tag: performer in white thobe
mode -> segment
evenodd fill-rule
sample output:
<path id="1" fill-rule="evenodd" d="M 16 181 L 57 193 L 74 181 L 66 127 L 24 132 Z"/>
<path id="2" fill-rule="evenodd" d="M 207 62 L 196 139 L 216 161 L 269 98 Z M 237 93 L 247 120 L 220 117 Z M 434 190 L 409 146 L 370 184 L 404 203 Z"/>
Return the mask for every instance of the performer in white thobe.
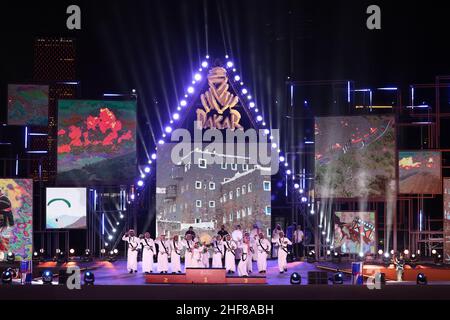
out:
<path id="1" fill-rule="evenodd" d="M 193 251 L 195 243 L 192 241 L 191 236 L 190 234 L 186 234 L 185 238 L 182 242 L 182 244 L 185 249 L 184 255 L 185 259 L 185 268 L 191 268 L 193 264 Z"/>
<path id="2" fill-rule="evenodd" d="M 171 241 L 170 242 L 171 263 L 171 267 L 172 273 L 181 273 L 181 250 L 183 246 L 182 245 L 178 235 L 175 235 Z"/>
<path id="3" fill-rule="evenodd" d="M 283 231 L 280 225 L 278 223 L 277 225 L 273 231 L 272 232 L 272 245 L 273 243 L 272 250 L 272 258 L 277 258 L 278 252 L 278 243 L 280 232 L 284 232 Z"/>
<path id="4" fill-rule="evenodd" d="M 236 244 L 235 255 L 235 259 L 240 259 L 241 249 L 242 242 L 243 238 L 243 232 L 240 225 L 237 225 L 235 230 L 233 231 L 231 235 L 232 239 Z"/>
<path id="5" fill-rule="evenodd" d="M 219 234 L 213 242 L 213 254 L 212 267 L 215 268 L 223 268 L 223 262 L 222 260 L 224 256 L 224 245 L 222 239 L 222 238 Z"/>
<path id="6" fill-rule="evenodd" d="M 225 264 L 226 272 L 229 273 L 235 273 L 236 268 L 235 257 L 235 251 L 237 247 L 236 243 L 232 240 L 230 235 L 226 235 L 226 240 L 224 244 L 225 250 Z"/>
<path id="7" fill-rule="evenodd" d="M 205 243 L 204 242 L 202 246 L 201 244 L 202 254 L 201 252 L 202 258 L 201 257 L 202 262 L 202 267 L 205 268 L 209 268 L 209 261 L 210 255 L 208 245 Z"/>
<path id="8" fill-rule="evenodd" d="M 260 231 L 257 224 L 255 224 L 254 223 L 253 228 L 250 232 L 250 242 L 252 250 L 252 259 L 253 261 L 257 261 L 257 242 Z"/>
<path id="9" fill-rule="evenodd" d="M 259 237 L 260 238 L 256 241 L 257 247 L 257 261 L 258 269 L 259 273 L 266 273 L 267 269 L 267 259 L 270 254 L 271 250 L 271 244 L 269 240 L 264 237 L 264 233 L 260 232 Z"/>
<path id="10" fill-rule="evenodd" d="M 201 268 L 203 267 L 202 258 L 203 247 L 197 243 L 196 242 L 192 250 L 192 261 L 191 268 Z"/>
<path id="11" fill-rule="evenodd" d="M 170 242 L 166 240 L 165 235 L 161 235 L 159 239 L 154 242 L 158 245 L 157 271 L 161 273 L 167 273 L 169 268 L 169 264 L 168 261 L 170 254 Z"/>
<path id="12" fill-rule="evenodd" d="M 130 273 L 137 272 L 137 260 L 138 252 L 140 244 L 140 240 L 139 238 L 135 236 L 135 233 L 133 229 L 130 229 L 122 238 L 122 240 L 127 242 L 128 244 L 127 259 L 127 269 Z"/>
<path id="13" fill-rule="evenodd" d="M 241 277 L 248 277 L 248 260 L 252 261 L 251 260 L 250 249 L 250 244 L 249 237 L 245 235 L 241 246 L 241 258 L 238 264 L 238 275 Z"/>
<path id="14" fill-rule="evenodd" d="M 287 261 L 288 249 L 288 245 L 292 245 L 292 242 L 286 237 L 285 237 L 283 232 L 279 232 L 278 247 L 278 265 L 280 273 L 283 273 L 287 271 Z"/>
<path id="15" fill-rule="evenodd" d="M 249 274 L 253 272 L 253 262 L 252 258 L 254 250 L 253 251 L 252 243 L 250 239 L 250 233 L 248 232 L 247 231 L 244 235 L 244 239 L 247 239 L 248 241 L 248 249 L 246 263 L 247 261 L 247 271 Z"/>
<path id="16" fill-rule="evenodd" d="M 156 249 L 153 238 L 152 240 L 149 232 L 146 232 L 143 239 L 141 239 L 141 246 L 143 251 L 142 258 L 142 271 L 147 274 L 153 272 L 153 268 L 154 256 L 156 256 Z"/>

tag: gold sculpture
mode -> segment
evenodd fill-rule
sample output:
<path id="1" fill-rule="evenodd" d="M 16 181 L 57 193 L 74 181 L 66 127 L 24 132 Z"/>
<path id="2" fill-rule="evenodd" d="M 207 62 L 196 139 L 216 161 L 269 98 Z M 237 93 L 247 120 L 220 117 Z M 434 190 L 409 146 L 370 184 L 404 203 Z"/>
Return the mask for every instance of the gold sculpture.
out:
<path id="1" fill-rule="evenodd" d="M 200 128 L 206 128 L 229 129 L 233 130 L 238 129 L 244 129 L 239 123 L 242 115 L 236 110 L 234 109 L 239 101 L 239 98 L 228 91 L 229 87 L 227 73 L 223 67 L 215 67 L 210 69 L 207 77 L 208 81 L 209 89 L 200 97 L 203 108 L 199 108 L 196 110 L 197 114 L 197 120 Z"/>

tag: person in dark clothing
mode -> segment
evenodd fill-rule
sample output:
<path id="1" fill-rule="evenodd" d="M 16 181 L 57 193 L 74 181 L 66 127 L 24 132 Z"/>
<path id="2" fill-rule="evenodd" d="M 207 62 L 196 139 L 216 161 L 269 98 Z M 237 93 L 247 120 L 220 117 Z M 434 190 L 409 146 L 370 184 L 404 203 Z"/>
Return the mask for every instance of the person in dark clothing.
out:
<path id="1" fill-rule="evenodd" d="M 218 232 L 218 236 L 219 234 L 222 238 L 222 239 L 226 238 L 224 237 L 229 234 L 228 231 L 225 230 L 225 226 L 223 225 L 222 225 L 220 230 Z"/>
<path id="2" fill-rule="evenodd" d="M 187 234 L 191 235 L 191 239 L 194 240 L 196 235 L 194 231 L 193 232 L 193 228 L 191 225 L 188 230 L 187 232 L 186 230 L 185 236 L 186 238 L 186 235 L 189 235 Z"/>

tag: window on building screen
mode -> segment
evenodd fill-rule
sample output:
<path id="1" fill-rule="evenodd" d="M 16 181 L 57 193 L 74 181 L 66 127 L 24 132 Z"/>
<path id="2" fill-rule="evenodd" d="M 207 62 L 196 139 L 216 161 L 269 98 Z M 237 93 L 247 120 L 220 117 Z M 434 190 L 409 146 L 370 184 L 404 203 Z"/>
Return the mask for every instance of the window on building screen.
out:
<path id="1" fill-rule="evenodd" d="M 229 194 L 229 199 L 232 200 L 233 198 L 233 191 L 230 191 Z"/>
<path id="2" fill-rule="evenodd" d="M 248 190 L 247 188 L 249 194 L 250 193 L 252 192 L 252 183 L 249 183 L 248 186 Z"/>
<path id="3" fill-rule="evenodd" d="M 231 164 L 231 169 L 235 171 L 237 170 L 237 164 Z"/>
<path id="4" fill-rule="evenodd" d="M 228 178 L 224 178 L 224 182 L 227 182 L 231 179 Z"/>
<path id="5" fill-rule="evenodd" d="M 202 182 L 200 181 L 196 181 L 195 184 L 195 188 L 197 189 L 201 189 L 202 187 Z"/>
<path id="6" fill-rule="evenodd" d="M 241 217 L 241 213 L 239 209 L 237 212 L 237 219 L 240 219 Z"/>
<path id="7" fill-rule="evenodd" d="M 245 195 L 246 193 L 246 188 L 247 190 L 246 185 L 243 185 L 242 188 L 242 195 Z"/>
<path id="8" fill-rule="evenodd" d="M 215 201 L 209 201 L 209 207 L 211 208 L 215 208 Z"/>
<path id="9" fill-rule="evenodd" d="M 196 206 L 197 208 L 201 208 L 202 206 L 202 201 L 200 200 L 196 200 Z"/>
<path id="10" fill-rule="evenodd" d="M 252 207 L 248 207 L 247 210 L 247 214 L 248 216 L 252 215 Z"/>
<path id="11" fill-rule="evenodd" d="M 264 191 L 271 191 L 271 182 L 269 181 L 264 181 L 263 183 L 263 187 Z"/>
<path id="12" fill-rule="evenodd" d="M 233 221 L 233 215 L 231 212 L 229 215 L 229 221 Z"/>
<path id="13" fill-rule="evenodd" d="M 246 215 L 246 210 L 244 209 L 240 210 L 242 211 L 242 217 L 244 218 Z"/>
<path id="14" fill-rule="evenodd" d="M 206 159 L 199 159 L 199 163 L 198 164 L 199 168 L 201 168 L 206 169 L 207 167 L 207 163 Z"/>
<path id="15" fill-rule="evenodd" d="M 211 190 L 215 190 L 216 187 L 214 182 L 210 182 L 209 185 L 209 189 Z"/>
<path id="16" fill-rule="evenodd" d="M 226 170 L 227 168 L 227 163 L 222 163 L 221 165 L 221 169 L 222 169 Z"/>
<path id="17" fill-rule="evenodd" d="M 248 164 L 243 164 L 242 167 L 243 171 L 248 171 Z"/>
<path id="18" fill-rule="evenodd" d="M 267 215 L 271 215 L 271 206 L 266 206 L 265 209 L 265 214 Z"/>
<path id="19" fill-rule="evenodd" d="M 239 197 L 240 195 L 240 188 L 237 188 L 236 191 L 236 197 Z"/>

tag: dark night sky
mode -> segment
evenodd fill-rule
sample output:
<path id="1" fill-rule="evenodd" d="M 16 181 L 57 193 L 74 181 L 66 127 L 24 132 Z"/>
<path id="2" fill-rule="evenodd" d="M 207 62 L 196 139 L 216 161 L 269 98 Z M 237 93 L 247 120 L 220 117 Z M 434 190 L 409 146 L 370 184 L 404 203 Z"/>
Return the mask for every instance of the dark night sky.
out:
<path id="1" fill-rule="evenodd" d="M 205 53 L 204 18 L 204 3 L 208 3 L 209 52 L 212 57 L 223 57 L 226 51 L 232 56 L 265 112 L 271 114 L 275 125 L 278 121 L 284 93 L 284 81 L 289 74 L 296 80 L 353 79 L 361 86 L 394 85 L 433 81 L 435 75 L 450 74 L 450 47 L 445 36 L 449 28 L 445 6 L 441 4 L 407 1 L 308 1 L 214 0 L 114 1 L 60 1 L 8 2 L 1 11 L 0 30 L 2 45 L 0 52 L 0 68 L 1 110 L 5 109 L 6 83 L 11 82 L 24 82 L 32 78 L 32 41 L 34 37 L 44 35 L 76 37 L 78 44 L 78 74 L 81 81 L 83 98 L 97 98 L 105 91 L 128 91 L 132 88 L 138 89 L 141 102 L 151 116 L 150 120 L 155 129 L 167 120 L 167 111 L 172 109 Z M 65 10 L 69 4 L 80 4 L 82 11 L 82 31 L 68 31 L 65 26 L 66 15 Z M 366 9 L 369 4 L 379 4 L 382 10 L 382 31 L 370 31 L 365 27 Z M 289 38 L 294 38 L 294 69 L 290 74 Z M 0 120 L 5 120 L 3 111 Z"/>

